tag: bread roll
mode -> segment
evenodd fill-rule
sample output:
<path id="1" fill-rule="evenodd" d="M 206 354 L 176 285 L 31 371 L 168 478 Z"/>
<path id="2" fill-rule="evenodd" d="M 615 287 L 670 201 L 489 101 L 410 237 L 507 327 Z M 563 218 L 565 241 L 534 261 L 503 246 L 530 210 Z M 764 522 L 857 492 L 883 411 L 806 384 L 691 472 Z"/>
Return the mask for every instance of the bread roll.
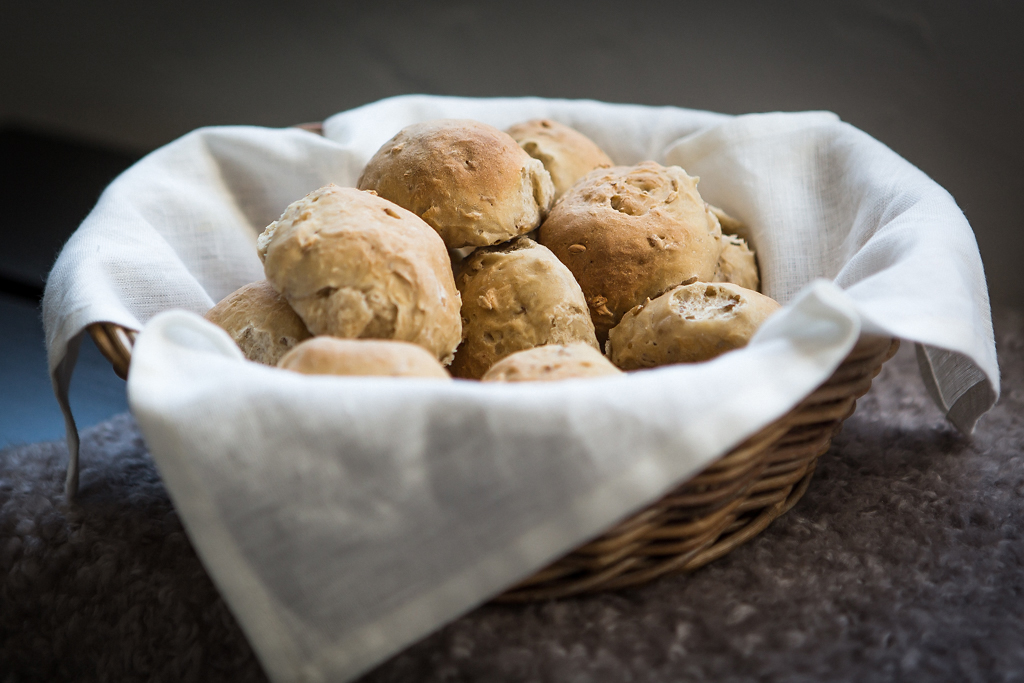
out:
<path id="1" fill-rule="evenodd" d="M 584 293 L 600 340 L 631 308 L 684 282 L 693 280 L 710 281 L 713 277 L 722 247 L 720 225 L 697 192 L 697 178 L 690 177 L 679 167 L 664 167 L 654 162 L 646 162 L 632 167 L 615 167 L 590 173 L 561 198 L 540 228 L 539 239 L 572 271 Z"/>
<path id="2" fill-rule="evenodd" d="M 548 119 L 537 119 L 513 125 L 507 132 L 530 156 L 542 162 L 552 179 L 554 186 L 556 200 L 567 190 L 589 172 L 599 168 L 611 167 L 613 163 L 606 153 L 586 136 L 570 127 Z"/>
<path id="3" fill-rule="evenodd" d="M 750 230 L 744 223 L 729 214 L 719 207 L 708 204 L 709 208 L 719 221 L 723 234 L 727 234 L 736 236 L 751 244 Z"/>
<path id="4" fill-rule="evenodd" d="M 389 141 L 371 158 L 358 182 L 358 188 L 371 190 L 418 215 L 438 232 L 449 249 L 497 244 L 526 233 L 538 226 L 553 201 L 554 189 L 549 175 L 541 162 L 532 158 L 507 134 L 491 126 L 471 120 L 443 119 L 407 126 Z"/>
<path id="5" fill-rule="evenodd" d="M 268 281 L 262 280 L 242 287 L 221 300 L 204 315 L 206 319 L 227 331 L 249 360 L 269 365 L 275 365 L 281 356 L 297 344 L 311 336 L 304 323 L 283 297 L 276 292 Z"/>
<path id="6" fill-rule="evenodd" d="M 524 236 L 505 244 L 476 250 L 462 265 L 457 282 L 462 298 L 463 339 L 451 367 L 452 375 L 464 378 L 479 378 L 498 360 L 515 352 L 546 344 L 582 342 L 599 349 L 582 291 L 570 272 L 548 249 Z"/>
<path id="7" fill-rule="evenodd" d="M 481 379 L 486 382 L 554 381 L 576 378 L 586 378 L 621 374 L 621 370 L 617 368 L 597 350 L 588 344 L 577 343 L 569 345 L 550 344 L 518 352 L 506 357 L 491 367 Z"/>
<path id="8" fill-rule="evenodd" d="M 269 225 L 257 241 L 267 278 L 287 300 L 312 333 L 347 338 L 397 339 L 422 345 L 444 363 L 449 362 L 461 338 L 460 299 L 445 246 L 435 231 L 413 214 L 374 194 L 331 184 L 317 190 L 289 206 L 279 220 Z"/>
<path id="9" fill-rule="evenodd" d="M 614 364 L 625 370 L 654 367 L 667 364 L 705 361 L 726 352 L 746 345 L 762 322 L 780 308 L 779 304 L 768 297 L 733 284 L 697 282 L 677 287 L 659 297 L 629 311 L 618 325 L 610 331 L 607 346 L 608 355 Z"/>
<path id="10" fill-rule="evenodd" d="M 745 240 L 732 235 L 723 235 L 723 249 L 720 255 L 715 275 L 712 281 L 732 283 L 756 291 L 760 291 L 760 282 L 755 254 L 749 248 Z"/>
<path id="11" fill-rule="evenodd" d="M 319 374 L 355 376 L 421 377 L 451 380 L 450 376 L 431 353 L 420 346 L 406 342 L 390 340 L 343 339 L 322 336 L 310 339 L 299 344 L 285 355 L 278 363 L 278 367 L 305 374 Z"/>

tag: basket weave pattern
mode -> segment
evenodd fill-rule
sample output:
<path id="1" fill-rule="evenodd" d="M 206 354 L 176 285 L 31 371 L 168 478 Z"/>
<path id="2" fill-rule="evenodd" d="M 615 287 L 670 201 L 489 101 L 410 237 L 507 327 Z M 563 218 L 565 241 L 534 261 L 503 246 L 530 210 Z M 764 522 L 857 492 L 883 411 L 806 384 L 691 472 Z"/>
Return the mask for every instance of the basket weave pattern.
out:
<path id="1" fill-rule="evenodd" d="M 801 498 L 807 488 L 818 458 L 828 450 L 832 438 L 841 430 L 842 422 L 854 412 L 857 398 L 865 394 L 884 363 L 895 354 L 900 342 L 886 337 L 864 336 L 830 378 L 786 415 L 767 426 L 658 501 L 499 596 L 498 602 L 523 602 L 551 599 L 642 584 L 669 572 L 693 570 L 724 555 L 757 535 Z M 136 332 L 110 323 L 94 323 L 87 330 L 119 376 L 126 378 Z"/>

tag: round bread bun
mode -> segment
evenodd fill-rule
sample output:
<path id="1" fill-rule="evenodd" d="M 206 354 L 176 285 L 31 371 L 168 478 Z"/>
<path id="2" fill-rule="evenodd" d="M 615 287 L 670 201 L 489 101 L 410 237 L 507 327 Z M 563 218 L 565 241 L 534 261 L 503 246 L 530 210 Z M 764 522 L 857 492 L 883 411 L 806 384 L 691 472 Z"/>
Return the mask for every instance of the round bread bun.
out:
<path id="1" fill-rule="evenodd" d="M 256 242 L 268 280 L 283 295 L 313 334 L 350 338 L 395 339 L 420 344 L 444 363 L 449 362 L 461 338 L 460 301 L 447 251 L 438 234 L 415 215 L 374 194 L 330 184 L 291 204 L 279 220 L 269 225 Z"/>
<path id="2" fill-rule="evenodd" d="M 325 336 L 320 336 L 302 342 L 281 358 L 277 367 L 305 374 L 318 375 L 414 377 L 451 380 L 450 376 L 433 355 L 419 345 L 395 340 L 343 339 Z"/>
<path id="3" fill-rule="evenodd" d="M 478 379 L 498 360 L 515 352 L 546 344 L 582 342 L 599 349 L 595 333 L 582 292 L 570 272 L 549 250 L 526 237 L 520 237 L 506 244 L 478 249 L 463 262 L 457 282 L 462 298 L 463 341 L 450 368 L 455 377 Z"/>
<path id="4" fill-rule="evenodd" d="M 562 196 L 540 228 L 539 238 L 572 272 L 584 292 L 599 339 L 603 340 L 608 332 L 631 308 L 684 282 L 694 280 L 709 281 L 713 278 L 722 246 L 720 225 L 697 192 L 697 178 L 689 177 L 679 166 L 664 167 L 654 162 L 646 162 L 630 167 L 616 167 L 592 172 Z"/>
<path id="5" fill-rule="evenodd" d="M 613 163 L 606 153 L 585 135 L 566 125 L 547 119 L 536 119 L 514 125 L 507 130 L 508 134 L 532 157 L 541 161 L 551 177 L 554 185 L 556 200 L 582 177 L 594 169 L 611 167 Z"/>
<path id="6" fill-rule="evenodd" d="M 713 281 L 732 283 L 744 288 L 756 291 L 760 291 L 760 283 L 755 253 L 750 250 L 745 240 L 736 236 L 727 234 L 722 236 L 724 246 L 720 256 Z"/>
<path id="7" fill-rule="evenodd" d="M 491 367 L 484 375 L 481 381 L 490 382 L 552 381 L 576 378 L 587 378 L 614 375 L 622 372 L 597 350 L 588 344 L 576 343 L 569 345 L 551 344 L 517 352 L 503 359 Z"/>
<path id="8" fill-rule="evenodd" d="M 610 331 L 607 346 L 608 355 L 614 364 L 625 370 L 641 369 L 675 363 L 696 362 L 708 360 L 726 352 L 746 345 L 761 323 L 780 308 L 779 304 L 769 297 L 733 284 L 696 282 L 674 288 L 663 295 L 629 311 L 618 325 Z"/>
<path id="9" fill-rule="evenodd" d="M 268 281 L 263 280 L 245 285 L 227 296 L 205 313 L 204 318 L 225 330 L 232 338 L 249 360 L 274 366 L 284 354 L 298 343 L 312 336 L 302 320 Z"/>
<path id="10" fill-rule="evenodd" d="M 746 241 L 748 244 L 752 242 L 749 227 L 720 208 L 710 204 L 708 206 L 711 211 L 719 221 L 723 234 L 733 235 Z"/>
<path id="11" fill-rule="evenodd" d="M 358 182 L 358 188 L 371 190 L 418 215 L 439 233 L 449 249 L 497 244 L 526 233 L 538 226 L 553 202 L 554 190 L 550 177 L 540 161 L 532 158 L 507 134 L 491 126 L 473 120 L 441 119 L 407 126 L 381 147 L 367 164 Z"/>

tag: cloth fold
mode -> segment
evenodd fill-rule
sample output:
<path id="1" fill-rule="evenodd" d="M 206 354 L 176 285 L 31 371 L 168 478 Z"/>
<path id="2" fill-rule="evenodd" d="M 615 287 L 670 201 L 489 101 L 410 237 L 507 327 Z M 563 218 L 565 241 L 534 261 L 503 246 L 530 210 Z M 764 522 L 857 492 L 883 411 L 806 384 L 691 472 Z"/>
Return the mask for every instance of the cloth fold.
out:
<path id="1" fill-rule="evenodd" d="M 831 283 L 819 280 L 764 326 L 748 349 L 711 362 L 600 380 L 579 380 L 529 386 L 397 379 L 309 377 L 246 362 L 227 334 L 195 314 L 173 310 L 154 317 L 137 339 L 129 382 L 129 403 L 193 543 L 273 679 L 346 680 L 520 580 L 668 490 L 787 410 L 831 374 L 860 337 L 859 315 L 847 297 Z"/>
<path id="2" fill-rule="evenodd" d="M 140 330 L 129 376 L 129 402 L 197 550 L 274 680 L 345 680 L 503 589 L 656 497 L 794 406 L 832 372 L 864 331 L 916 342 L 926 386 L 954 424 L 968 433 L 999 396 L 999 380 L 984 273 L 970 226 L 947 192 L 882 144 L 825 112 L 731 116 L 696 111 L 581 101 L 408 96 L 392 98 L 328 118 L 322 137 L 304 131 L 233 127 L 201 129 L 150 154 L 114 181 L 60 255 L 47 283 L 44 311 L 51 375 L 68 419 L 70 494 L 77 476 L 77 443 L 66 401 L 76 340 L 88 324 L 103 320 Z M 550 385 L 491 386 L 464 382 L 306 377 L 246 363 L 223 333 L 197 316 L 235 288 L 263 277 L 254 239 L 288 204 L 327 182 L 353 186 L 368 158 L 403 125 L 437 117 L 473 118 L 502 127 L 530 118 L 553 117 L 590 135 L 618 164 L 654 159 L 700 176 L 700 194 L 747 224 L 759 257 L 764 291 L 785 305 L 748 347 L 706 364 L 640 372 L 625 377 Z"/>

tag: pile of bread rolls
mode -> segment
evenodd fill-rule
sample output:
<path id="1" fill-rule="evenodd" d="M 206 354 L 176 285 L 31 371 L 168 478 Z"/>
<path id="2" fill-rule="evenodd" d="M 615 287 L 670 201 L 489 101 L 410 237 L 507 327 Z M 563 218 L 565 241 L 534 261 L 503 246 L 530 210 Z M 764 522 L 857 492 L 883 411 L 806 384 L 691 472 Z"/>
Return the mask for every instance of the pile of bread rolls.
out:
<path id="1" fill-rule="evenodd" d="M 239 289 L 214 306 L 205 317 L 227 331 L 250 360 L 308 374 L 403 376 L 507 382 L 594 377 L 674 363 L 701 362 L 745 345 L 761 323 L 780 306 L 760 292 L 756 259 L 740 223 L 700 198 L 697 179 L 680 168 L 650 162 L 618 167 L 595 143 L 576 130 L 550 120 L 530 120 L 503 131 L 473 120 L 442 119 L 407 126 L 380 148 L 366 166 L 355 189 L 328 184 L 293 203 L 258 238 L 257 247 L 267 279 Z"/>

